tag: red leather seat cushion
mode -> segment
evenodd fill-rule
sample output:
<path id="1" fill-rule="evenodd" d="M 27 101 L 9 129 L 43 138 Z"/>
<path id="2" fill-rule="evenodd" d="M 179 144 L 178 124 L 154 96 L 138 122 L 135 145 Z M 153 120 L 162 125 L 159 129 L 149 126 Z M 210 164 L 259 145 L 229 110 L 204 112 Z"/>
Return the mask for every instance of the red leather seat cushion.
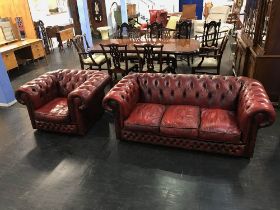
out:
<path id="1" fill-rule="evenodd" d="M 128 118 L 124 122 L 124 128 L 131 131 L 150 132 L 155 133 L 159 133 L 159 128 L 162 117 L 165 110 L 165 106 L 163 105 L 158 104 L 138 103 Z"/>
<path id="2" fill-rule="evenodd" d="M 69 120 L 68 109 L 67 98 L 55 98 L 55 99 L 44 105 L 35 111 L 35 120 L 45 121 L 56 122 L 68 122 Z"/>
<path id="3" fill-rule="evenodd" d="M 202 109 L 201 112 L 201 123 L 199 131 L 199 138 L 205 140 L 209 140 L 219 142 L 223 142 L 238 143 L 240 142 L 241 132 L 239 128 L 238 127 L 237 120 L 234 112 L 220 109 Z"/>
<path id="4" fill-rule="evenodd" d="M 163 116 L 161 124 L 160 129 L 161 134 L 169 136 L 179 137 L 192 138 L 197 138 L 198 134 L 198 129 L 200 121 L 200 112 L 199 107 L 184 105 L 170 105 L 166 110 Z"/>

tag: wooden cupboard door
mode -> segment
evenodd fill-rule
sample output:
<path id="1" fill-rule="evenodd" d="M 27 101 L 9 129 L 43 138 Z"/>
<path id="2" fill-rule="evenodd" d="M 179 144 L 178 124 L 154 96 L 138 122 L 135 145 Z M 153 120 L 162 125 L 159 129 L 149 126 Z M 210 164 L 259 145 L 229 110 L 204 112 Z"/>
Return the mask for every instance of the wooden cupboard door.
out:
<path id="1" fill-rule="evenodd" d="M 33 43 L 31 46 L 32 53 L 33 57 L 33 59 L 37 59 L 45 56 L 45 50 L 41 41 L 39 42 Z"/>
<path id="2" fill-rule="evenodd" d="M 2 53 L 2 57 L 7 71 L 18 67 L 17 61 L 15 56 L 14 52 L 4 52 L 6 53 Z"/>

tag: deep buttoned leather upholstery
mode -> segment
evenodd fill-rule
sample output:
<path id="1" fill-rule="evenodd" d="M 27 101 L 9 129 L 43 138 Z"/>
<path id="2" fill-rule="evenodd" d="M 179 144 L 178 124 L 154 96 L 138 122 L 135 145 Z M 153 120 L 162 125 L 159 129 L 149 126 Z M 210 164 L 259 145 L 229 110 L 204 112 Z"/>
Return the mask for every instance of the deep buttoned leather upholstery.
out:
<path id="1" fill-rule="evenodd" d="M 203 108 L 202 110 L 201 108 L 201 122 L 199 132 L 199 138 L 202 139 L 217 142 L 226 142 L 239 144 L 241 141 L 241 132 L 238 126 L 237 120 L 236 117 L 237 117 L 234 112 L 220 109 L 207 109 Z"/>
<path id="2" fill-rule="evenodd" d="M 165 110 L 165 106 L 159 104 L 141 103 L 137 103 L 135 107 L 131 113 L 128 118 L 124 123 L 124 127 L 129 130 L 144 132 L 148 132 L 159 133 L 159 128 L 162 117 Z"/>
<path id="3" fill-rule="evenodd" d="M 103 101 L 103 105 L 107 110 L 112 111 L 116 114 L 116 133 L 118 138 L 123 140 L 144 142 L 205 151 L 214 152 L 239 156 L 245 156 L 249 157 L 253 155 L 254 147 L 258 128 L 271 125 L 275 119 L 275 111 L 263 87 L 258 81 L 243 77 L 196 75 L 186 75 L 154 74 L 145 73 L 141 74 L 132 74 L 125 77 L 106 95 Z"/>
<path id="4" fill-rule="evenodd" d="M 104 94 L 104 88 L 109 83 L 110 79 L 109 75 L 103 72 L 88 70 L 72 70 L 66 69 L 46 73 L 20 87 L 16 92 L 16 97 L 19 102 L 27 106 L 30 118 L 33 128 L 66 133 L 85 134 L 90 125 L 103 114 L 102 101 Z"/>
<path id="5" fill-rule="evenodd" d="M 160 133 L 164 135 L 176 137 L 192 138 L 195 139 L 198 137 L 198 130 L 200 122 L 200 112 L 199 107 L 184 105 L 172 105 L 167 107 L 162 119 L 160 127 Z"/>

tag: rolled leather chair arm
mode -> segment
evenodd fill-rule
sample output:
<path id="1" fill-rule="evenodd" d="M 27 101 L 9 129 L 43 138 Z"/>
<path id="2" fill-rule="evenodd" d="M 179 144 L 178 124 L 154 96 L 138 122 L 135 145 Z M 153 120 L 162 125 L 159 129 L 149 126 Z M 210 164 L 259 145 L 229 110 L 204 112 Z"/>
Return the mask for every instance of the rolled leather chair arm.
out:
<path id="1" fill-rule="evenodd" d="M 107 111 L 112 112 L 118 112 L 123 119 L 127 118 L 139 99 L 139 87 L 137 83 L 136 79 L 133 75 L 129 75 L 125 77 L 110 90 L 107 94 L 103 100 L 103 106 Z"/>
<path id="2" fill-rule="evenodd" d="M 57 85 L 56 79 L 57 80 L 56 76 L 56 72 L 52 72 L 43 75 L 23 85 L 16 90 L 15 95 L 16 98 L 18 102 L 24 105 L 32 105 L 34 109 L 38 108 L 47 102 L 57 96 L 57 89 L 56 85 Z"/>
<path id="3" fill-rule="evenodd" d="M 249 128 L 252 122 L 256 123 L 259 128 L 266 127 L 270 125 L 274 122 L 276 118 L 276 114 L 271 102 L 270 101 L 262 84 L 255 80 L 248 79 L 244 84 L 240 93 L 238 107 L 238 119 L 240 128 L 244 131 Z"/>
<path id="4" fill-rule="evenodd" d="M 91 77 L 87 80 L 84 83 L 68 94 L 68 103 L 70 107 L 74 102 L 78 104 L 78 108 L 81 110 L 88 108 L 91 102 L 95 96 L 97 94 L 101 91 L 103 92 L 106 85 L 109 84 L 110 80 L 110 76 L 108 74 L 101 72 L 97 72 Z"/>

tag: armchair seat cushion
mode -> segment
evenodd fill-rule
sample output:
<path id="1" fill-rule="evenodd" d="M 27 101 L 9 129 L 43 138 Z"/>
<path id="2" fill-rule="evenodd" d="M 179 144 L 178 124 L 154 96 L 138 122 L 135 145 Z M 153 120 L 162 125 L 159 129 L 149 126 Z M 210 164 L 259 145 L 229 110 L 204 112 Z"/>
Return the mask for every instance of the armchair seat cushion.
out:
<path id="1" fill-rule="evenodd" d="M 174 137 L 196 138 L 197 138 L 198 134 L 198 129 L 200 121 L 200 111 L 199 107 L 186 105 L 170 105 L 166 110 L 163 116 L 161 123 L 160 130 L 161 134 Z"/>
<path id="2" fill-rule="evenodd" d="M 201 122 L 199 130 L 199 138 L 204 140 L 208 140 L 218 142 L 239 143 L 240 143 L 241 137 L 241 132 L 238 126 L 236 115 L 233 111 L 229 111 L 220 109 L 209 109 L 203 108 L 201 111 Z"/>
<path id="3" fill-rule="evenodd" d="M 124 122 L 124 127 L 126 130 L 135 131 L 146 132 L 155 133 L 159 133 L 159 128 L 161 120 L 165 110 L 165 106 L 160 104 L 142 103 L 138 103 L 132 111 L 129 117 Z"/>
<path id="4" fill-rule="evenodd" d="M 96 64 L 100 65 L 106 62 L 106 59 L 104 55 L 97 54 L 93 54 L 95 55 L 92 55 L 93 60 L 97 63 Z M 89 56 L 88 58 L 84 59 L 83 60 L 84 63 L 87 64 L 93 64 L 92 60 Z"/>
<path id="5" fill-rule="evenodd" d="M 69 122 L 70 118 L 69 119 L 68 109 L 67 98 L 55 98 L 55 99 L 44 105 L 38 109 L 34 112 L 36 120 L 40 121 L 44 121 L 48 122 L 50 121 L 60 123 L 64 123 Z"/>

